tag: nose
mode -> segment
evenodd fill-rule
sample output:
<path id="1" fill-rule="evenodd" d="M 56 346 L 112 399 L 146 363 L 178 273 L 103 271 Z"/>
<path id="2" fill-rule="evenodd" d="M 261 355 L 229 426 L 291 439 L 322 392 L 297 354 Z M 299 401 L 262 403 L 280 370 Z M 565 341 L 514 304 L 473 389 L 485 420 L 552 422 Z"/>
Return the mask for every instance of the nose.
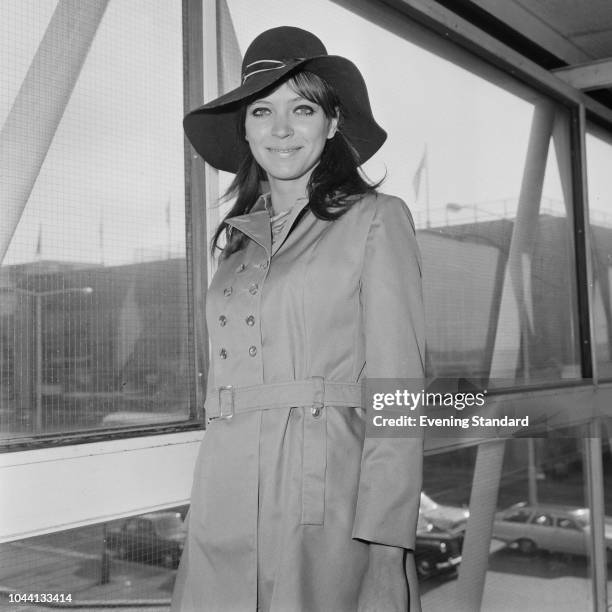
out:
<path id="1" fill-rule="evenodd" d="M 277 137 L 282 138 L 290 137 L 293 133 L 293 129 L 291 125 L 290 119 L 288 115 L 284 113 L 279 113 L 275 115 L 273 124 L 272 129 L 272 134 Z"/>

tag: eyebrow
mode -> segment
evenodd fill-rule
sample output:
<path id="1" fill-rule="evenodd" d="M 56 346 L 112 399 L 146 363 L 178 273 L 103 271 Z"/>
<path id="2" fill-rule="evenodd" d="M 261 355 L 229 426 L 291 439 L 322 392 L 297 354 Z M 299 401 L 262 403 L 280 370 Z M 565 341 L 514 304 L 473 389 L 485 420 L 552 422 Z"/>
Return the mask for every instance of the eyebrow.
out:
<path id="1" fill-rule="evenodd" d="M 290 104 L 292 102 L 297 102 L 303 100 L 309 103 L 313 103 L 308 100 L 308 99 L 304 97 L 299 95 L 289 100 Z M 264 98 L 260 99 L 256 99 L 248 105 L 250 106 L 254 104 L 261 103 L 273 104 L 268 99 Z"/>

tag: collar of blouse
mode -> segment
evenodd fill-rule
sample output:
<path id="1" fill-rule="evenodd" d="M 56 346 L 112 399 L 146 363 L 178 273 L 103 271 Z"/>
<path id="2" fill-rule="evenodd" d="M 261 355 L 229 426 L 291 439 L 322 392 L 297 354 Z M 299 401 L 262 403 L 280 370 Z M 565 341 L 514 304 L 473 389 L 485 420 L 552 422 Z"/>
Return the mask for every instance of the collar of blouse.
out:
<path id="1" fill-rule="evenodd" d="M 248 214 L 237 216 L 227 220 L 228 224 L 239 230 L 262 246 L 270 257 L 280 247 L 293 223 L 299 214 L 308 203 L 308 198 L 299 198 L 291 209 L 275 214 L 272 207 L 270 192 L 261 195 L 256 203 Z"/>

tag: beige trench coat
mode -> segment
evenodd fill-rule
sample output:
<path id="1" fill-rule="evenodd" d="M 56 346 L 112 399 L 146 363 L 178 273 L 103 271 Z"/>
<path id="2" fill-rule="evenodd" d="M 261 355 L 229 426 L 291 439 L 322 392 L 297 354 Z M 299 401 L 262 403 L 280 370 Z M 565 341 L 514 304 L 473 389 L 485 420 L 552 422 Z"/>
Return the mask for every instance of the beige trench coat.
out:
<path id="1" fill-rule="evenodd" d="M 368 557 L 368 542 L 413 549 L 418 510 L 422 467 L 422 441 L 414 438 L 365 438 L 365 412 L 362 408 L 329 406 L 317 411 L 309 401 L 303 405 L 257 410 L 209 422 L 195 468 L 187 541 L 177 576 L 172 609 L 176 611 L 263 612 L 354 612 Z M 231 224 L 250 238 L 246 247 L 221 262 L 207 294 L 207 320 L 212 352 L 207 393 L 213 397 L 220 385 L 239 387 L 323 377 L 326 381 L 359 382 L 363 377 L 420 379 L 423 375 L 425 326 L 421 292 L 420 261 L 412 220 L 405 204 L 397 198 L 381 194 L 365 196 L 337 221 L 322 221 L 310 212 L 289 232 L 305 201 L 298 202 L 272 249 L 269 215 L 261 198 L 251 213 L 231 219 Z M 408 572 L 412 598 L 419 591 L 414 570 Z M 413 570 L 413 556 L 408 554 L 408 564 Z"/>

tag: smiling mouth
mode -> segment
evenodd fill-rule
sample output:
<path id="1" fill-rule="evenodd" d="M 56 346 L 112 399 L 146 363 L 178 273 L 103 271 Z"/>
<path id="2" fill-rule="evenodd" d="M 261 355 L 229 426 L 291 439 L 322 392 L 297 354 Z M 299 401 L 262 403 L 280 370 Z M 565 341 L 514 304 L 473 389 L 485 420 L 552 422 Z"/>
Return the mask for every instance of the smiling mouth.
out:
<path id="1" fill-rule="evenodd" d="M 268 150 L 269 151 L 276 154 L 283 155 L 289 155 L 301 149 L 301 147 L 281 148 L 269 147 Z"/>

